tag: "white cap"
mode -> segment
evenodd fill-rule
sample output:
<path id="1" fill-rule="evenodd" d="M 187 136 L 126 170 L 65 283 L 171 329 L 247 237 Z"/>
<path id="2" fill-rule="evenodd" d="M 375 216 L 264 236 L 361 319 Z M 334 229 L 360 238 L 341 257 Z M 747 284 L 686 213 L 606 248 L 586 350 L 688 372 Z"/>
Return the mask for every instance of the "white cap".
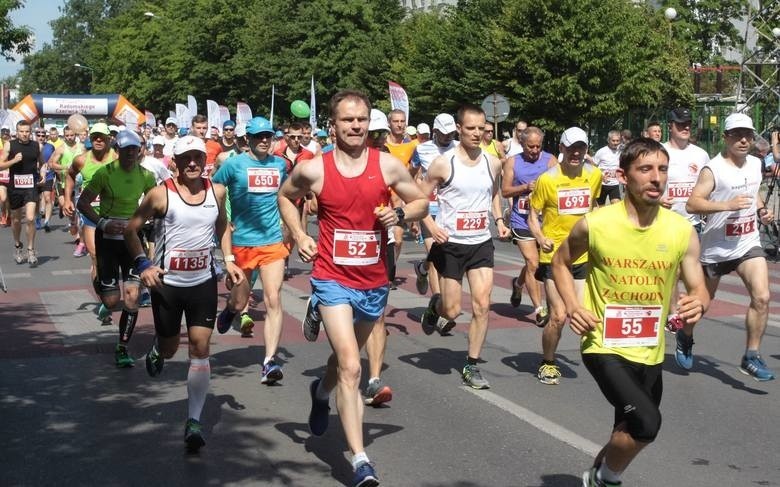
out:
<path id="1" fill-rule="evenodd" d="M 407 125 L 406 131 L 407 135 L 412 136 L 417 135 L 417 131 L 415 127 L 416 126 L 410 125 L 408 127 Z"/>
<path id="2" fill-rule="evenodd" d="M 727 131 L 738 128 L 744 128 L 748 129 L 755 130 L 752 120 L 749 116 L 741 113 L 734 113 L 725 118 L 725 123 L 724 130 Z"/>
<path id="3" fill-rule="evenodd" d="M 165 138 L 161 135 L 157 135 L 152 138 L 152 145 L 160 145 L 164 146 L 166 141 L 165 142 Z"/>
<path id="4" fill-rule="evenodd" d="M 178 126 L 178 122 L 176 118 L 174 117 L 168 117 L 165 122 L 165 125 L 172 124 Z"/>
<path id="5" fill-rule="evenodd" d="M 110 132 L 119 132 L 120 130 L 118 126 L 114 125 L 109 125 L 109 127 L 108 127 Z"/>
<path id="6" fill-rule="evenodd" d="M 562 135 L 560 141 L 565 147 L 569 147 L 575 143 L 580 142 L 588 144 L 588 139 L 587 135 L 585 131 L 578 127 L 572 127 L 565 130 Z"/>
<path id="7" fill-rule="evenodd" d="M 421 123 L 416 126 L 418 134 L 430 134 L 430 128 L 428 124 L 424 123 Z"/>
<path id="8" fill-rule="evenodd" d="M 384 130 L 389 132 L 390 130 L 386 115 L 378 109 L 371 109 L 369 126 L 368 130 L 373 131 Z"/>
<path id="9" fill-rule="evenodd" d="M 174 155 L 179 155 L 189 151 L 196 150 L 203 152 L 205 155 L 206 151 L 205 144 L 202 139 L 195 137 L 191 135 L 187 135 L 182 137 L 177 140 L 174 146 Z"/>
<path id="10" fill-rule="evenodd" d="M 441 113 L 435 117 L 433 125 L 434 130 L 437 130 L 441 133 L 445 135 L 456 131 L 456 126 L 454 118 L 449 114 L 445 113 Z"/>

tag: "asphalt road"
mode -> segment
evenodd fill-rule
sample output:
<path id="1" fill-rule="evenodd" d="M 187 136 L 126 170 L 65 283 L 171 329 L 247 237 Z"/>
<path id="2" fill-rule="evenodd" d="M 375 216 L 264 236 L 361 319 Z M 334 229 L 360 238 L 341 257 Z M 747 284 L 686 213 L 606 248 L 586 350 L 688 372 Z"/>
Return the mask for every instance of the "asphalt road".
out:
<path id="1" fill-rule="evenodd" d="M 306 424 L 309 409 L 308 384 L 321 373 L 330 348 L 322 335 L 316 344 L 304 341 L 299 327 L 308 291 L 308 266 L 293 260 L 294 276 L 284 285 L 285 328 L 281 351 L 285 377 L 279 386 L 265 387 L 258 382 L 263 349 L 260 327 L 264 313 L 261 301 L 251 311 L 258 324 L 254 338 L 241 338 L 236 331 L 213 336 L 211 389 L 203 415 L 207 444 L 198 455 L 185 455 L 182 438 L 186 409 L 186 341 L 159 378 L 148 378 L 142 363 L 132 369 L 116 370 L 113 361 L 116 326 L 102 327 L 94 315 L 98 302 L 89 283 L 87 258 L 73 258 L 69 236 L 55 216 L 55 232 L 39 235 L 40 266 L 33 268 L 13 263 L 11 229 L 0 229 L 3 244 L 0 262 L 9 290 L 0 296 L 0 410 L 3 418 L 1 485 L 231 485 L 298 486 L 349 485 L 351 472 L 345 440 L 332 403 L 331 427 L 322 438 L 310 437 Z M 541 332 L 533 324 L 527 294 L 520 309 L 509 307 L 510 281 L 520 266 L 519 252 L 507 244 L 497 242 L 496 277 L 488 338 L 481 367 L 492 389 L 478 392 L 462 386 L 459 375 L 466 353 L 467 315 L 449 337 L 423 335 L 418 320 L 428 299 L 416 293 L 411 262 L 422 255 L 421 247 L 406 241 L 398 270 L 399 288 L 391 292 L 387 321 L 390 335 L 383 378 L 394 390 L 394 399 L 385 407 L 365 410 L 365 440 L 384 486 L 581 486 L 580 476 L 609 435 L 613 413 L 581 361 L 576 338 L 567 328 L 558 353 L 564 376 L 560 386 L 544 386 L 534 378 L 541 355 Z M 689 373 L 678 370 L 673 359 L 673 340 L 667 340 L 664 380 L 663 425 L 658 440 L 641 454 L 624 475 L 624 486 L 780 486 L 778 382 L 758 383 L 737 371 L 745 340 L 743 320 L 748 300 L 744 287 L 734 275 L 723 280 L 719 297 L 697 330 L 694 369 Z M 762 352 L 769 366 L 780 372 L 780 307 L 774 304 Z M 152 339 L 151 312 L 144 308 L 130 349 L 141 360 Z M 780 292 L 780 265 L 769 263 L 773 294 Z"/>

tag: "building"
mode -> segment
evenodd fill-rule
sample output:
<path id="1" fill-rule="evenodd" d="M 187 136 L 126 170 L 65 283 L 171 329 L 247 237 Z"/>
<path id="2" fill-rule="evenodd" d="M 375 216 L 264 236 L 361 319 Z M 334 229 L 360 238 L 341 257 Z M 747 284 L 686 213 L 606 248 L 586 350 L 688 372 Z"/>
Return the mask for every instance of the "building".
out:
<path id="1" fill-rule="evenodd" d="M 401 0 L 401 5 L 410 10 L 425 10 L 445 5 L 456 6 L 457 4 L 457 0 Z"/>

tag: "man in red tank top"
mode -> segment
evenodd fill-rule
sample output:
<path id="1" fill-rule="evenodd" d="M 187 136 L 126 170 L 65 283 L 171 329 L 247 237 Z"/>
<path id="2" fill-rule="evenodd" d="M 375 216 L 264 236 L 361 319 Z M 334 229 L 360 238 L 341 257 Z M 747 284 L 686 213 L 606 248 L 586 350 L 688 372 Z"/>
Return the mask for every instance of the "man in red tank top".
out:
<path id="1" fill-rule="evenodd" d="M 402 163 L 392 156 L 366 147 L 371 104 L 364 94 L 354 91 L 341 91 L 330 100 L 331 121 L 336 137 L 335 149 L 298 167 L 284 183 L 279 193 L 279 204 L 282 217 L 298 247 L 301 260 L 313 262 L 311 306 L 318 311 L 334 352 L 329 359 L 324 377 L 313 382 L 310 387 L 312 402 L 309 424 L 312 434 L 319 436 L 327 430 L 330 392 L 338 387 L 337 408 L 350 450 L 355 471 L 353 485 L 362 487 L 378 485 L 378 478 L 364 450 L 362 426 L 363 404 L 358 387 L 361 373 L 360 352 L 386 305 L 389 289 L 386 271 L 387 228 L 405 221 L 417 221 L 427 214 L 428 202 Z M 295 202 L 311 190 L 318 199 L 319 241 L 315 242 L 302 227 Z M 406 203 L 403 209 L 392 209 L 389 204 L 389 187 Z"/>

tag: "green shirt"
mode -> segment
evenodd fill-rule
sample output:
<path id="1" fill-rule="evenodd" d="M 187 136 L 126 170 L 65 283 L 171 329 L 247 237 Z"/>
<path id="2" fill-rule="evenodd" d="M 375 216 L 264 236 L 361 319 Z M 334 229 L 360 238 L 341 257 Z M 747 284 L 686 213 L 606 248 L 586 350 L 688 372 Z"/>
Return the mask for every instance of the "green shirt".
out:
<path id="1" fill-rule="evenodd" d="M 142 195 L 157 185 L 153 173 L 137 164 L 129 171 L 123 170 L 117 159 L 100 167 L 92 176 L 86 189 L 100 196 L 100 209 L 98 213 L 101 218 L 116 218 L 129 219 L 137 208 Z"/>

